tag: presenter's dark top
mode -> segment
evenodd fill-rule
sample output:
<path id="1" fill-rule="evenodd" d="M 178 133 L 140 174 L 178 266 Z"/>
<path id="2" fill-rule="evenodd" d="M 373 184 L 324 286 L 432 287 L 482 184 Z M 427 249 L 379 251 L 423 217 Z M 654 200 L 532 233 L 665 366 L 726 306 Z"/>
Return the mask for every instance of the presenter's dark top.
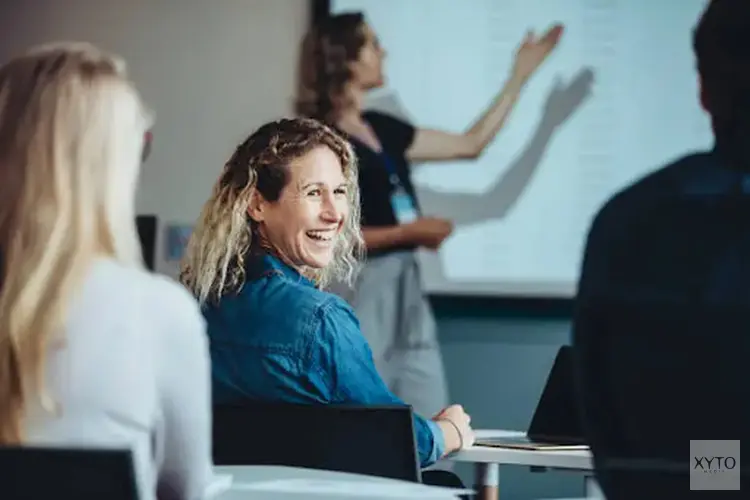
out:
<path id="1" fill-rule="evenodd" d="M 366 111 L 362 117 L 368 122 L 381 144 L 383 152 L 377 152 L 354 137 L 338 130 L 351 142 L 358 160 L 361 201 L 362 228 L 396 226 L 398 222 L 391 202 L 391 198 L 398 185 L 392 181 L 394 173 L 403 188 L 412 198 L 415 205 L 419 211 L 419 206 L 411 176 L 411 169 L 406 153 L 414 139 L 417 130 L 412 125 L 389 114 L 373 111 Z M 413 245 L 376 252 L 368 252 L 368 256 L 380 255 L 399 250 L 414 250 Z"/>

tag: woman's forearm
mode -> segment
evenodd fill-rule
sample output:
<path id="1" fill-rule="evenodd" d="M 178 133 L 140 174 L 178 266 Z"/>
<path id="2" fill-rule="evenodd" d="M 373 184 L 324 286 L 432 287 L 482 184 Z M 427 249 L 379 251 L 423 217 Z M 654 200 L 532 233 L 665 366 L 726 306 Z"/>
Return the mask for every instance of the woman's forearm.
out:
<path id="1" fill-rule="evenodd" d="M 526 80 L 513 74 L 485 111 L 471 126 L 466 133 L 473 138 L 478 153 L 485 149 L 497 134 L 504 124 L 517 101 Z"/>
<path id="2" fill-rule="evenodd" d="M 394 226 L 370 227 L 363 227 L 362 230 L 365 245 L 368 251 L 373 251 L 382 250 L 407 244 L 410 244 L 407 232 L 402 225 L 392 225 Z"/>
<path id="3" fill-rule="evenodd" d="M 456 451 L 460 449 L 462 440 L 456 427 L 448 421 L 438 419 L 435 421 L 442 432 L 445 445 L 444 455 Z"/>

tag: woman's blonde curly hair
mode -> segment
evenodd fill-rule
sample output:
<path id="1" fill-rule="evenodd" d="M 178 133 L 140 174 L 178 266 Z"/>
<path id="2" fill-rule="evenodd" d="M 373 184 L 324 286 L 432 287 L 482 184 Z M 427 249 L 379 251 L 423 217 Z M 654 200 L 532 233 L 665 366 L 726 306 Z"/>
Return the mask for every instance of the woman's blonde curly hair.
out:
<path id="1" fill-rule="evenodd" d="M 333 279 L 350 284 L 355 278 L 364 249 L 360 226 L 360 206 L 356 159 L 350 144 L 322 122 L 306 118 L 283 119 L 265 124 L 239 145 L 227 163 L 213 190 L 213 194 L 206 203 L 187 245 L 186 254 L 182 262 L 180 280 L 202 304 L 208 301 L 216 301 L 226 294 L 238 292 L 244 284 L 246 259 L 249 254 L 263 251 L 257 232 L 257 224 L 249 217 L 247 209 L 255 191 L 271 202 L 277 201 L 289 180 L 289 167 L 294 160 L 321 146 L 329 147 L 340 160 L 344 175 L 350 185 L 347 193 L 349 212 L 335 247 L 332 261 L 327 268 L 305 272 L 317 285 L 323 287 Z"/>

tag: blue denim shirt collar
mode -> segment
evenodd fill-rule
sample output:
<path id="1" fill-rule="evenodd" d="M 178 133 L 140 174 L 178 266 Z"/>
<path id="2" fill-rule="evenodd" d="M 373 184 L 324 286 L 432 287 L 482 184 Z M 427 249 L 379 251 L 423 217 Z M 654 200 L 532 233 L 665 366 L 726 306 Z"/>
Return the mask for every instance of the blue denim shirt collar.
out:
<path id="1" fill-rule="evenodd" d="M 274 274 L 283 276 L 290 280 L 316 288 L 316 286 L 314 282 L 300 273 L 299 271 L 284 262 L 279 258 L 266 252 L 259 254 L 250 256 L 247 261 L 246 268 L 247 277 L 248 281 L 254 280 Z"/>

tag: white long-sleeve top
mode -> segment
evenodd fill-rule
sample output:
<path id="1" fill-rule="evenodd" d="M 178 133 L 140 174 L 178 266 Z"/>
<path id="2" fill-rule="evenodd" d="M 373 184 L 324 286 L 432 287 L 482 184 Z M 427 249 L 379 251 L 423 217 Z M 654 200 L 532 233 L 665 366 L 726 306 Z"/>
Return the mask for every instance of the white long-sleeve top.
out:
<path id="1" fill-rule="evenodd" d="M 59 415 L 52 414 L 43 409 L 38 397 L 30 400 L 26 417 L 27 443 L 45 445 L 119 447 L 127 446 L 133 450 L 139 490 L 142 500 L 165 499 L 193 500 L 201 498 L 212 479 L 210 365 L 205 325 L 196 302 L 182 286 L 166 278 L 123 266 L 112 260 L 99 260 L 91 269 L 78 295 L 72 298 L 62 343 L 50 346 L 46 361 L 46 389 L 59 408 Z"/>

